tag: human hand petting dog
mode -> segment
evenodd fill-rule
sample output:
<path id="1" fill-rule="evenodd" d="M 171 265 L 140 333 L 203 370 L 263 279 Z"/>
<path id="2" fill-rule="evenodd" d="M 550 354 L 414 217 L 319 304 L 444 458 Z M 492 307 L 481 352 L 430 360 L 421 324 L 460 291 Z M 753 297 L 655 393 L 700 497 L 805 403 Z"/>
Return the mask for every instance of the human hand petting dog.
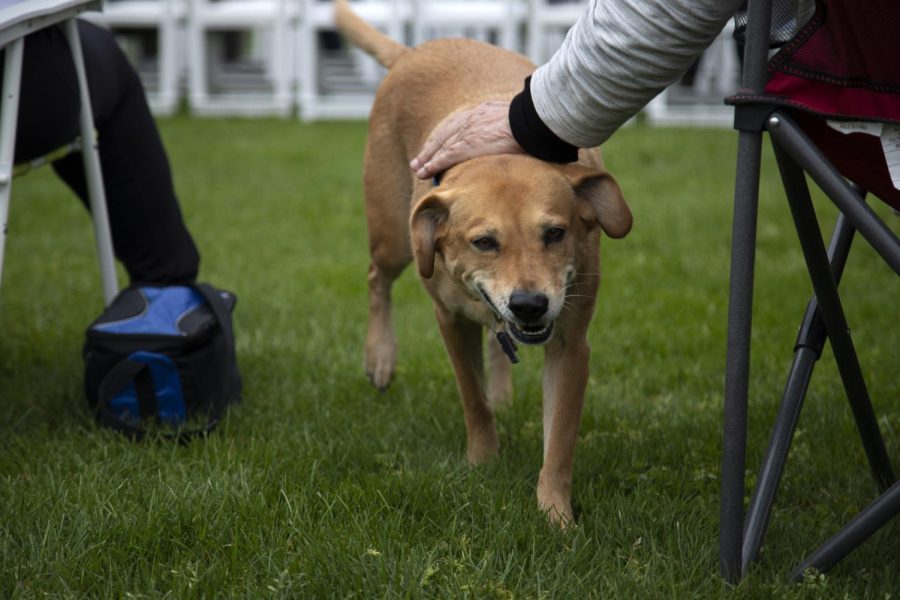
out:
<path id="1" fill-rule="evenodd" d="M 444 120 L 430 135 L 417 155 L 410 163 L 410 167 L 420 179 L 428 179 L 461 162 L 480 156 L 496 154 L 524 154 L 525 152 L 513 137 L 509 122 L 509 101 L 492 100 L 454 113 Z"/>

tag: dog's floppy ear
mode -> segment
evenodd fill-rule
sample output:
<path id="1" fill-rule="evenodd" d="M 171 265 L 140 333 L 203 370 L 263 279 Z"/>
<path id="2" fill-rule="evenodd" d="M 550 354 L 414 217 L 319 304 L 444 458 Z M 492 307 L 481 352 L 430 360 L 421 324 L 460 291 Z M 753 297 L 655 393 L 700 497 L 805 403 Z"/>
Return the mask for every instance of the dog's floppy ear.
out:
<path id="1" fill-rule="evenodd" d="M 632 216 L 616 181 L 609 173 L 575 164 L 571 164 L 560 167 L 564 174 L 568 177 L 577 197 L 581 201 L 578 208 L 578 215 L 591 227 L 599 224 L 605 233 L 612 238 L 621 238 L 628 234 L 632 225 Z"/>
<path id="2" fill-rule="evenodd" d="M 449 210 L 449 202 L 440 192 L 432 192 L 421 199 L 413 211 L 410 224 L 412 248 L 419 274 L 423 279 L 430 279 L 434 271 L 435 252 L 441 226 L 446 222 Z"/>

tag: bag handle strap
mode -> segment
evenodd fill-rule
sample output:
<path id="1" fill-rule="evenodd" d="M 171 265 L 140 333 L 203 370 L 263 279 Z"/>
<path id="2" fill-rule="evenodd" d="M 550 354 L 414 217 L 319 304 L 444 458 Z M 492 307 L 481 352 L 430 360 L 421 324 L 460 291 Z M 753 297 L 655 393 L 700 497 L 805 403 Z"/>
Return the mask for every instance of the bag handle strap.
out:
<path id="1" fill-rule="evenodd" d="M 207 283 L 195 283 L 192 287 L 202 295 L 211 309 L 223 332 L 228 350 L 230 364 L 234 365 L 234 371 L 232 375 L 236 381 L 236 388 L 239 392 L 242 384 L 237 366 L 235 342 L 231 314 L 235 305 L 229 307 L 222 296 L 223 292 Z M 233 302 L 237 303 L 237 298 L 234 294 L 228 293 Z M 221 401 L 226 403 L 230 400 L 226 398 Z M 240 394 L 237 394 L 236 398 L 240 398 Z"/>
<path id="2" fill-rule="evenodd" d="M 124 434 L 135 441 L 140 441 L 149 434 L 146 430 L 130 425 L 116 416 L 110 407 L 111 400 L 132 381 L 136 383 L 139 412 L 142 418 L 148 415 L 156 414 L 156 398 L 148 364 L 126 358 L 119 361 L 103 378 L 98 386 L 97 419 L 101 424 Z M 159 434 L 159 438 L 186 442 L 194 437 L 207 434 L 215 428 L 219 421 L 221 411 L 216 407 L 210 414 L 206 424 L 200 428 Z M 152 383 L 142 386 L 143 377 Z"/>
<path id="3" fill-rule="evenodd" d="M 103 425 L 121 432 L 134 439 L 141 439 L 146 432 L 138 428 L 133 427 L 116 417 L 109 406 L 113 397 L 123 389 L 143 371 L 147 370 L 147 365 L 127 359 L 123 359 L 116 364 L 102 379 L 98 388 L 98 400 L 95 411 L 98 421 Z M 144 415 L 145 411 L 144 404 L 141 399 L 143 394 L 138 396 L 140 414 Z"/>
<path id="4" fill-rule="evenodd" d="M 223 292 L 206 283 L 196 283 L 191 286 L 201 295 L 210 307 L 216 319 L 223 330 L 227 343 L 230 348 L 234 348 L 234 339 L 233 328 L 231 324 L 231 311 L 222 296 Z M 231 298 L 237 299 L 233 294 L 229 294 Z"/>

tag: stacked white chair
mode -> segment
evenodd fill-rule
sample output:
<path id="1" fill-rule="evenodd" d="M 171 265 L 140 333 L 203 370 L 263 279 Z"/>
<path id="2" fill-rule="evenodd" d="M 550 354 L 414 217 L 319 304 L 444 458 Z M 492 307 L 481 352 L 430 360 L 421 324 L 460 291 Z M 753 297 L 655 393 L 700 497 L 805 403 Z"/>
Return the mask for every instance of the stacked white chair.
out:
<path id="1" fill-rule="evenodd" d="M 414 0 L 412 13 L 413 25 L 413 39 L 416 44 L 438 37 L 469 37 L 492 43 L 511 50 L 522 51 L 520 31 L 525 15 L 525 7 L 522 0 Z"/>
<path id="2" fill-rule="evenodd" d="M 329 0 L 302 0 L 297 39 L 297 71 L 300 116 L 304 120 L 347 118 L 364 118 L 368 116 L 377 86 L 386 71 L 366 54 L 342 41 L 335 31 L 333 2 Z M 409 21 L 409 3 L 405 0 L 351 0 L 354 11 L 367 22 L 377 27 L 397 41 L 405 42 L 405 29 Z"/>
<path id="3" fill-rule="evenodd" d="M 289 115 L 293 106 L 292 49 L 294 45 L 292 38 L 298 8 L 296 0 L 190 0 L 187 31 L 189 88 L 189 100 L 192 113 L 200 115 Z M 249 42 L 251 55 L 242 55 L 239 63 L 229 63 L 225 56 L 225 34 L 238 35 L 241 42 Z"/>
<path id="4" fill-rule="evenodd" d="M 178 105 L 181 96 L 180 85 L 182 71 L 178 50 L 181 46 L 186 14 L 185 0 L 107 0 L 103 12 L 84 13 L 84 17 L 111 30 L 134 62 L 144 84 L 151 109 L 157 114 L 171 114 Z M 139 40 L 133 36 L 127 36 L 126 32 L 135 30 L 152 32 L 156 38 L 156 55 L 147 59 L 148 50 L 139 45 Z"/>
<path id="5" fill-rule="evenodd" d="M 147 65 L 144 51 L 130 52 L 145 83 L 151 107 L 157 115 L 170 113 L 180 103 L 182 75 L 186 72 L 189 106 L 196 115 L 289 115 L 297 105 L 301 119 L 365 118 L 385 70 L 366 54 L 342 41 L 335 30 L 332 0 L 107 0 L 104 13 L 88 17 L 118 33 L 128 52 L 130 44 L 124 36 L 132 30 L 156 30 L 158 38 L 156 60 Z M 350 0 L 358 15 L 399 41 L 413 45 L 438 37 L 457 36 L 471 37 L 525 53 L 537 64 L 545 63 L 562 42 L 567 31 L 582 15 L 589 0 Z M 701 59 L 690 85 L 676 84 L 649 104 L 645 112 L 651 124 L 730 125 L 732 111 L 718 100 L 732 91 L 737 79 L 737 58 L 730 23 Z M 251 49 L 236 62 L 225 58 L 225 35 L 236 36 Z"/>
<path id="6" fill-rule="evenodd" d="M 545 63 L 550 57 L 561 45 L 567 32 L 584 13 L 588 4 L 588 0 L 528 0 L 527 33 L 526 53 L 531 60 L 539 65 Z"/>

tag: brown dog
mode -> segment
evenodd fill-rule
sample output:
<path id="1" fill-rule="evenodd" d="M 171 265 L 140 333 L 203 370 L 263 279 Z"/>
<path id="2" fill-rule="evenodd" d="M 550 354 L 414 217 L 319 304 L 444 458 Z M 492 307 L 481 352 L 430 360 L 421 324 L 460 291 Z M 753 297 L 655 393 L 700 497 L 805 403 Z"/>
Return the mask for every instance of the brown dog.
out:
<path id="1" fill-rule="evenodd" d="M 369 316 L 364 365 L 374 385 L 382 389 L 388 386 L 395 367 L 396 343 L 391 320 L 391 285 L 414 257 L 423 283 L 434 301 L 437 320 L 456 375 L 467 429 L 467 460 L 476 464 L 497 455 L 498 443 L 492 407 L 511 395 L 511 339 L 525 345 L 545 345 L 543 387 L 544 459 L 537 490 L 538 504 L 552 520 L 565 526 L 573 517 L 570 500 L 573 459 L 588 375 L 589 347 L 586 338 L 599 283 L 599 229 L 616 238 L 628 234 L 632 216 L 614 179 L 604 170 L 598 151 L 582 151 L 578 164 L 557 166 L 522 155 L 500 155 L 469 160 L 447 170 L 438 186 L 417 180 L 407 166 L 432 130 L 452 112 L 492 99 L 510 100 L 535 66 L 522 56 L 490 45 L 464 39 L 438 39 L 412 49 L 391 40 L 353 14 L 345 0 L 337 0 L 336 21 L 341 32 L 389 69 L 373 104 L 364 163 L 364 182 L 371 262 L 369 273 Z M 482 334 L 484 327 L 493 330 L 489 343 L 489 382 L 485 384 Z M 507 346 L 508 359 L 498 341 Z"/>

